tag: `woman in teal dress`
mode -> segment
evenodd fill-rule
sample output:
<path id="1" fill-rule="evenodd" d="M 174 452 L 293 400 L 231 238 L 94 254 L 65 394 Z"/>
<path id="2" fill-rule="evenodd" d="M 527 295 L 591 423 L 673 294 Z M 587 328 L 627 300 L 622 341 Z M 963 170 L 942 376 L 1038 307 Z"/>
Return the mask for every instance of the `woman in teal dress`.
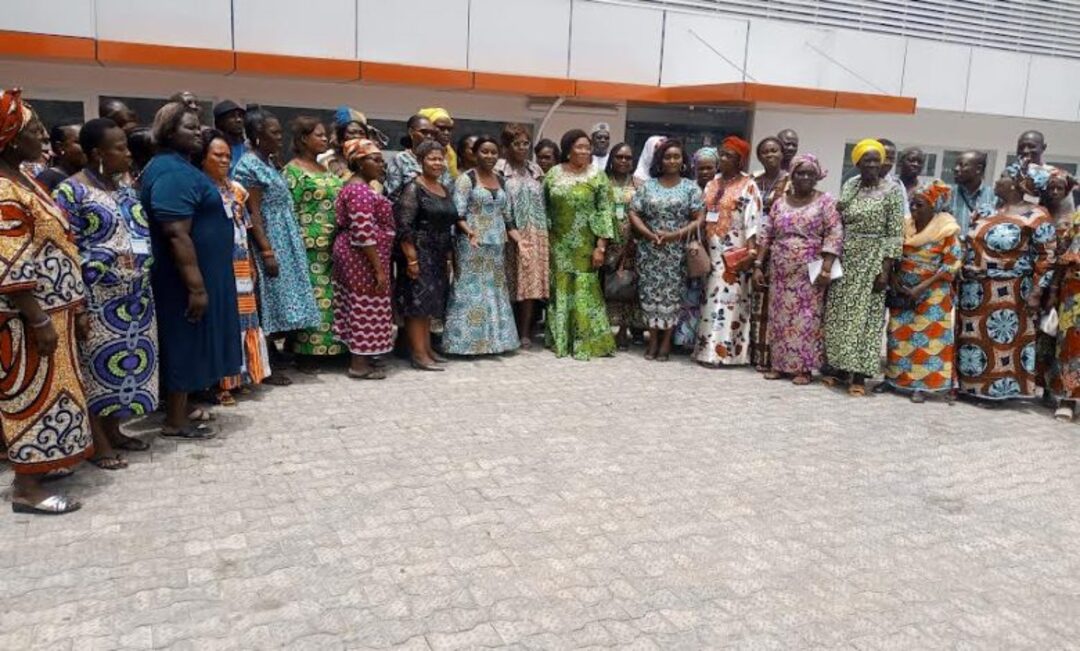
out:
<path id="1" fill-rule="evenodd" d="M 293 353 L 310 357 L 301 364 L 302 369 L 310 372 L 314 370 L 312 357 L 336 356 L 345 352 L 345 347 L 333 337 L 333 289 L 331 279 L 331 251 L 334 239 L 336 219 L 335 206 L 337 195 L 343 185 L 341 178 L 316 161 L 317 156 L 327 150 L 329 145 L 325 126 L 315 118 L 300 115 L 293 123 L 293 146 L 296 157 L 285 166 L 285 175 L 300 225 L 307 254 L 308 268 L 320 317 L 319 325 L 297 332 L 293 347 Z"/>
<path id="2" fill-rule="evenodd" d="M 499 146 L 491 136 L 479 136 L 471 148 L 477 159 L 477 167 L 460 175 L 456 181 L 455 202 L 460 218 L 457 223 L 455 280 L 450 292 L 443 337 L 443 348 L 446 353 L 460 355 L 498 354 L 518 348 L 520 343 L 508 292 L 505 262 L 505 246 L 508 238 L 517 244 L 519 236 L 512 217 L 508 196 L 501 179 L 494 171 L 499 155 Z"/>
<path id="3" fill-rule="evenodd" d="M 689 168 L 683 147 L 678 141 L 667 140 L 658 147 L 650 169 L 650 179 L 636 191 L 630 206 L 630 221 L 640 239 L 638 244 L 639 300 L 650 336 L 645 358 L 649 360 L 667 361 L 671 351 L 673 330 L 678 321 L 678 314 L 686 284 L 686 241 L 704 221 L 704 203 L 701 189 L 687 177 Z"/>
<path id="4" fill-rule="evenodd" d="M 573 130 L 562 136 L 562 163 L 552 168 L 544 179 L 545 199 L 549 216 L 552 268 L 552 288 L 546 323 L 546 342 L 559 357 L 570 355 L 580 360 L 613 354 L 616 347 L 599 282 L 598 269 L 603 265 L 608 241 L 613 237 L 613 220 L 611 188 L 605 173 L 592 165 L 592 150 L 590 138 L 583 130 Z"/>

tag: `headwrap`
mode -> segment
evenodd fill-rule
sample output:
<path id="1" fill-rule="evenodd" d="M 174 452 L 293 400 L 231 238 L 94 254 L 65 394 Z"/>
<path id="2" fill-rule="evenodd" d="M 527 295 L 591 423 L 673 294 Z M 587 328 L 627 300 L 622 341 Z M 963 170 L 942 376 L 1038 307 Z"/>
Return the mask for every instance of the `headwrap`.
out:
<path id="1" fill-rule="evenodd" d="M 334 119 L 337 126 L 342 126 L 351 122 L 357 122 L 367 127 L 366 115 L 347 106 L 343 105 L 338 107 L 335 113 Z"/>
<path id="2" fill-rule="evenodd" d="M 851 160 L 853 165 L 857 165 L 863 156 L 870 151 L 874 151 L 878 153 L 882 161 L 885 161 L 886 153 L 884 145 L 876 139 L 868 138 L 862 140 L 856 144 L 852 151 Z"/>
<path id="3" fill-rule="evenodd" d="M 950 186 L 939 179 L 932 179 L 919 183 L 913 191 L 913 195 L 923 197 L 933 208 L 935 213 L 943 212 L 947 210 L 952 191 Z"/>
<path id="4" fill-rule="evenodd" d="M 634 177 L 643 183 L 650 178 L 650 169 L 657 149 L 667 138 L 663 136 L 655 135 L 649 137 L 646 141 L 639 157 L 637 166 L 633 174 Z"/>
<path id="5" fill-rule="evenodd" d="M 354 160 L 379 152 L 380 148 L 373 141 L 366 139 L 352 139 L 345 142 L 341 150 L 346 161 L 350 163 Z"/>
<path id="6" fill-rule="evenodd" d="M 693 160 L 695 167 L 699 164 L 699 162 L 705 159 L 711 159 L 717 163 L 719 160 L 719 152 L 715 147 L 708 146 L 698 149 L 693 156 Z"/>
<path id="7" fill-rule="evenodd" d="M 599 122 L 592 126 L 590 131 L 590 135 L 594 134 L 598 132 L 606 132 L 610 133 L 611 129 L 609 124 L 604 122 Z"/>
<path id="8" fill-rule="evenodd" d="M 33 112 L 21 100 L 21 89 L 0 90 L 0 151 L 5 148 L 13 141 L 23 128 L 32 118 Z"/>
<path id="9" fill-rule="evenodd" d="M 828 176 L 828 170 L 821 166 L 821 161 L 811 153 L 799 153 L 792 161 L 791 171 L 793 175 L 800 165 L 810 165 L 818 178 L 820 180 Z"/>
<path id="10" fill-rule="evenodd" d="M 732 152 L 737 153 L 740 157 L 740 167 L 744 167 L 748 164 L 751 147 L 748 142 L 737 136 L 728 136 L 721 142 L 721 149 L 726 149 Z"/>
<path id="11" fill-rule="evenodd" d="M 1015 180 L 1029 186 L 1026 191 L 1033 189 L 1037 192 L 1041 192 L 1045 190 L 1056 169 L 1052 166 L 1041 164 L 1030 163 L 1024 164 L 1018 159 L 1006 167 L 1005 173 Z"/>
<path id="12" fill-rule="evenodd" d="M 434 124 L 437 121 L 443 119 L 448 120 L 453 124 L 453 119 L 447 110 L 443 108 L 424 108 L 417 111 L 417 114 L 426 118 Z"/>

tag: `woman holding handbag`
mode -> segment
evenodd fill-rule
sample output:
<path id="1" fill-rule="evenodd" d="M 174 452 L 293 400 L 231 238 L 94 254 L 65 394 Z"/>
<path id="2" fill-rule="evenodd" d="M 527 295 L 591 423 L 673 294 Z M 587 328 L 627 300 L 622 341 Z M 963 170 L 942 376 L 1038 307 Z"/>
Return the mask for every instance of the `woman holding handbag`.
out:
<path id="1" fill-rule="evenodd" d="M 749 157 L 750 144 L 735 136 L 730 136 L 721 143 L 717 177 L 706 186 L 704 197 L 706 211 L 705 226 L 705 242 L 713 266 L 706 280 L 705 301 L 698 327 L 693 359 L 703 365 L 714 367 L 725 365 L 744 365 L 749 362 L 750 268 L 756 254 L 753 247 L 762 206 L 760 193 L 752 178 L 743 170 Z"/>
<path id="2" fill-rule="evenodd" d="M 638 275 L 636 267 L 636 247 L 629 218 L 629 206 L 639 184 L 633 175 L 634 160 L 632 147 L 625 143 L 619 143 L 610 149 L 606 170 L 612 190 L 614 214 L 614 237 L 608 245 L 605 256 L 604 274 L 604 296 L 609 320 L 612 326 L 617 327 L 616 343 L 619 350 L 629 350 L 633 332 L 640 336 L 644 326 L 637 294 Z"/>
<path id="3" fill-rule="evenodd" d="M 630 206 L 630 222 L 640 238 L 638 256 L 639 279 L 638 296 L 650 336 L 645 356 L 647 360 L 668 361 L 671 349 L 672 335 L 686 282 L 686 242 L 697 230 L 704 219 L 704 205 L 701 191 L 689 177 L 690 168 L 682 144 L 674 140 L 666 140 L 658 147 L 650 169 L 650 179 L 636 191 Z"/>

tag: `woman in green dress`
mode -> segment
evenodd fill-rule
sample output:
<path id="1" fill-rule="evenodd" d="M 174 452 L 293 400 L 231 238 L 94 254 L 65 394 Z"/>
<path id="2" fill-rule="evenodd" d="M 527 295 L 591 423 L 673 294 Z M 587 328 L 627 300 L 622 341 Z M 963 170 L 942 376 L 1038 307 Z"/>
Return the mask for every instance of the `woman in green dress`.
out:
<path id="1" fill-rule="evenodd" d="M 614 354 L 616 346 L 609 322 L 599 280 L 598 269 L 603 265 L 608 241 L 613 237 L 613 216 L 611 188 L 605 173 L 592 165 L 592 148 L 589 136 L 583 130 L 572 130 L 564 135 L 562 141 L 562 163 L 552 168 L 544 179 L 545 200 L 548 211 L 552 268 L 552 287 L 546 322 L 546 341 L 559 357 L 570 355 L 581 360 Z"/>
<path id="2" fill-rule="evenodd" d="M 331 330 L 333 322 L 333 290 L 331 282 L 331 253 L 335 230 L 335 201 L 344 181 L 315 159 L 329 148 L 328 136 L 324 125 L 314 117 L 300 116 L 293 121 L 293 146 L 296 157 L 285 166 L 285 175 L 300 225 L 307 256 L 308 267 L 321 320 L 317 326 L 298 331 L 293 342 L 293 353 L 308 357 L 300 362 L 301 369 L 312 373 L 315 369 L 312 357 L 334 356 L 345 352 L 344 346 L 334 338 Z"/>
<path id="3" fill-rule="evenodd" d="M 902 255 L 904 216 L 906 197 L 900 186 L 881 177 L 880 173 L 886 150 L 879 141 L 868 139 L 858 143 L 852 151 L 852 162 L 859 168 L 860 174 L 844 183 L 838 204 L 843 226 L 842 276 L 829 287 L 825 323 L 826 373 L 824 383 L 834 385 L 841 376 L 848 382 L 850 396 L 865 396 L 864 380 L 880 371 L 883 330 L 885 323 L 885 291 L 889 286 L 893 262 Z"/>

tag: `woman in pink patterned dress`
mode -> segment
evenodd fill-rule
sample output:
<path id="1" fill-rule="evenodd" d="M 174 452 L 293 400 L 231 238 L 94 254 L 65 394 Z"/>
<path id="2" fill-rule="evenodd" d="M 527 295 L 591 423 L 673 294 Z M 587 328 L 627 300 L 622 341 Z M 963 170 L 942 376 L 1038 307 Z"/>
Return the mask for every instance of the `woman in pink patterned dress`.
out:
<path id="1" fill-rule="evenodd" d="M 391 252 L 395 234 L 392 204 L 389 200 L 373 191 L 370 186 L 370 181 L 381 181 L 385 174 L 385 164 L 378 146 L 370 140 L 354 139 L 346 142 L 341 150 L 353 175 L 340 192 L 336 201 L 336 237 L 332 248 L 334 300 L 333 335 L 348 347 L 352 357 L 347 375 L 356 379 L 380 380 L 386 377 L 384 371 L 376 366 L 375 356 L 389 353 L 393 347 L 393 320 L 391 300 L 390 268 Z"/>
<path id="2" fill-rule="evenodd" d="M 764 377 L 771 380 L 790 375 L 796 385 L 810 384 L 813 370 L 820 368 L 823 362 L 823 341 L 822 318 L 831 269 L 842 250 L 842 223 L 832 195 L 815 190 L 815 184 L 826 176 L 814 155 L 805 154 L 796 157 L 791 164 L 791 188 L 775 200 L 758 236 L 759 255 L 755 263 L 755 276 L 762 285 L 766 268 L 770 288 L 768 310 L 769 317 L 767 339 L 770 343 L 770 369 Z M 816 281 L 811 282 L 807 264 L 822 259 L 822 270 Z"/>

